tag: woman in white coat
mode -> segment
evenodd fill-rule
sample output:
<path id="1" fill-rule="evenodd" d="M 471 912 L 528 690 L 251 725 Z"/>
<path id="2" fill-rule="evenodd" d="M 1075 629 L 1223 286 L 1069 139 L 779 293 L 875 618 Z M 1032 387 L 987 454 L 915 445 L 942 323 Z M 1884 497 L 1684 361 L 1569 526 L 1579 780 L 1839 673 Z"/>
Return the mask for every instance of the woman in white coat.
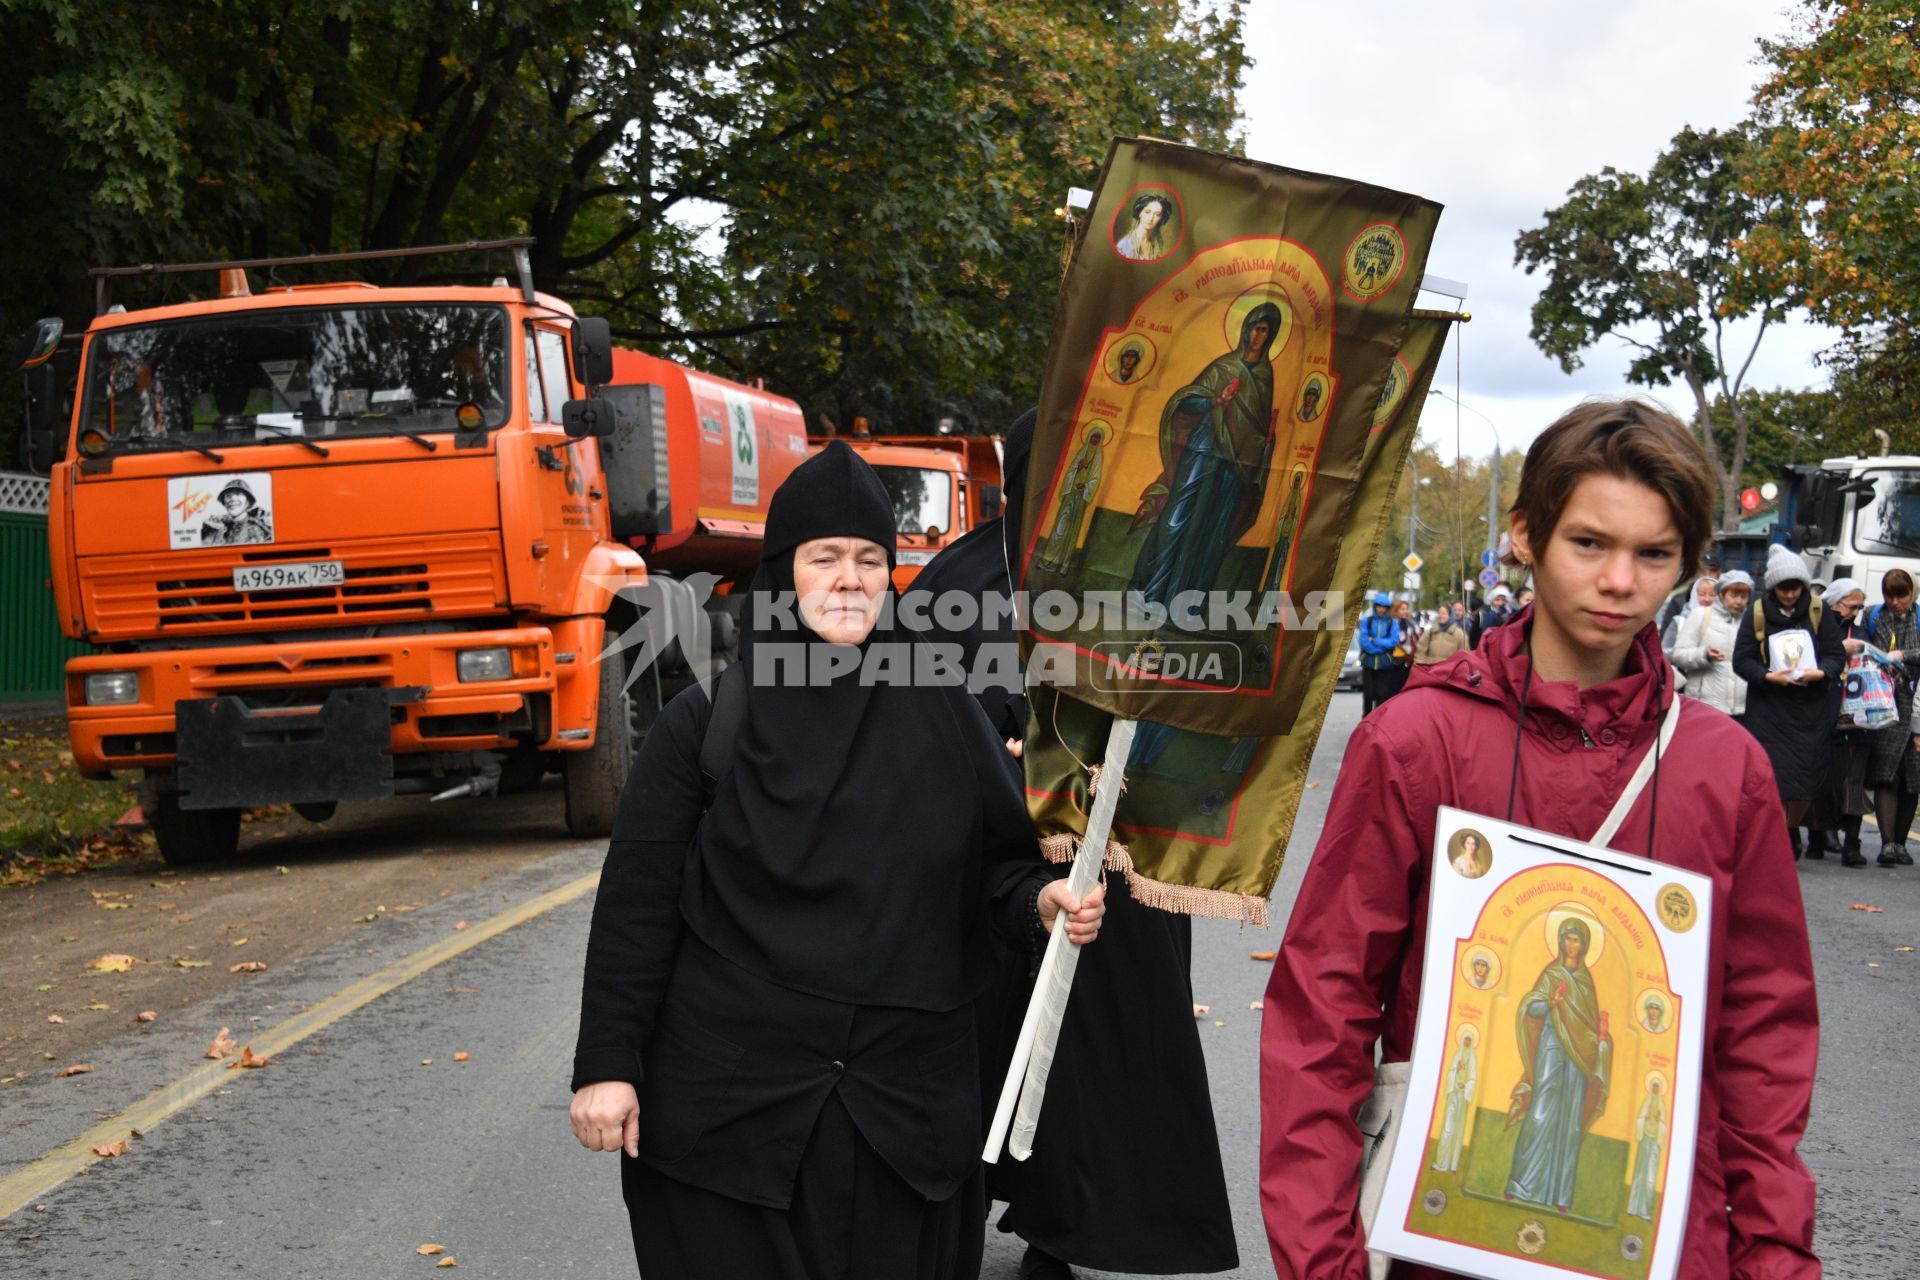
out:
<path id="1" fill-rule="evenodd" d="M 1688 678 L 1684 692 L 1738 719 L 1744 713 L 1748 686 L 1733 672 L 1732 661 L 1735 640 L 1752 591 L 1752 578 L 1745 572 L 1736 570 L 1727 573 L 1715 582 L 1715 598 L 1711 607 L 1696 610 L 1679 622 L 1670 658 L 1674 666 Z"/>

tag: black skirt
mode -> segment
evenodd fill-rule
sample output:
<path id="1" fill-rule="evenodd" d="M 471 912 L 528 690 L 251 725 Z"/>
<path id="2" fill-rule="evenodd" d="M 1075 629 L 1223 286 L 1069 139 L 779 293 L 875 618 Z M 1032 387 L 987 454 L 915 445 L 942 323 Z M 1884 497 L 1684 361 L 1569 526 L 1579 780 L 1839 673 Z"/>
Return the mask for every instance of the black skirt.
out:
<path id="1" fill-rule="evenodd" d="M 1069 1263 L 1103 1271 L 1137 1274 L 1201 1274 L 1234 1269 L 1239 1260 L 1202 1051 L 1192 1011 L 1190 918 L 1142 906 L 1128 892 L 1122 876 L 1107 876 L 1107 910 L 1099 938 L 1081 955 L 1029 1161 L 1004 1156 L 988 1173 L 989 1196 L 1010 1202 L 997 1226 Z M 998 1009 L 982 1014 L 987 1113 L 991 1115 L 1031 983 L 1017 980 L 996 985 Z"/>
<path id="2" fill-rule="evenodd" d="M 981 1267 L 984 1225 L 981 1179 L 977 1173 L 945 1200 L 929 1203 L 900 1178 L 868 1143 L 835 1092 L 821 1110 L 802 1157 L 790 1207 L 784 1210 L 751 1204 L 672 1179 L 642 1161 L 621 1155 L 622 1184 L 641 1280 L 975 1280 Z"/>

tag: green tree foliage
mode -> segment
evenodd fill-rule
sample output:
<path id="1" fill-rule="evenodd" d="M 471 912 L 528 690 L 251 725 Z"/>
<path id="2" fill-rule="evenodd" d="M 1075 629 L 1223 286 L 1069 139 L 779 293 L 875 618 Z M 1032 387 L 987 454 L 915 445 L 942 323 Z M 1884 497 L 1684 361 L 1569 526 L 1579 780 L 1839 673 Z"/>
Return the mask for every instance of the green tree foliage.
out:
<path id="1" fill-rule="evenodd" d="M 85 269 L 96 264 L 313 253 L 531 234 L 538 286 L 610 319 L 624 339 L 733 377 L 756 377 L 844 426 L 857 413 L 888 429 L 923 430 L 942 412 L 994 427 L 1036 396 L 1066 233 L 1053 212 L 1068 185 L 1090 182 L 1113 135 L 1146 134 L 1233 150 L 1244 55 L 1239 0 L 773 0 L 753 6 L 698 0 L 190 0 L 160 6 L 113 0 L 0 0 L 0 40 L 17 72 L 0 82 L 10 121 L 0 156 L 13 176 L 0 197 L 0 318 L 11 332 L 50 310 L 81 324 L 92 310 Z M 409 259 L 386 277 L 446 269 Z"/>
<path id="2" fill-rule="evenodd" d="M 1532 338 L 1569 373 L 1582 365 L 1584 353 L 1606 337 L 1622 341 L 1636 352 L 1628 378 L 1647 387 L 1683 381 L 1696 402 L 1695 428 L 1713 463 L 1721 491 L 1723 524 L 1737 520 L 1738 479 L 1744 471 L 1748 428 L 1740 395 L 1748 370 L 1768 327 L 1782 316 L 1791 299 L 1758 291 L 1733 247 L 1756 227 L 1779 225 L 1788 218 L 1779 197 L 1753 195 L 1742 183 L 1753 143 L 1745 130 L 1682 130 L 1644 176 L 1609 168 L 1576 181 L 1563 204 L 1547 212 L 1543 225 L 1519 234 L 1515 262 L 1547 278 L 1532 311 Z M 1708 427 L 1716 394 L 1731 404 L 1735 432 L 1725 450 Z M 1745 351 L 1728 350 L 1727 322 L 1742 315 L 1756 321 L 1753 339 Z"/>
<path id="3" fill-rule="evenodd" d="M 1779 289 L 1797 291 L 1816 318 L 1852 332 L 1886 324 L 1910 328 L 1920 319 L 1920 13 L 1909 0 L 1802 0 L 1803 29 L 1792 38 L 1761 46 L 1770 71 L 1754 97 L 1761 138 L 1746 183 L 1762 199 L 1784 198 L 1803 216 L 1789 223 L 1755 228 L 1741 245 L 1745 259 Z"/>

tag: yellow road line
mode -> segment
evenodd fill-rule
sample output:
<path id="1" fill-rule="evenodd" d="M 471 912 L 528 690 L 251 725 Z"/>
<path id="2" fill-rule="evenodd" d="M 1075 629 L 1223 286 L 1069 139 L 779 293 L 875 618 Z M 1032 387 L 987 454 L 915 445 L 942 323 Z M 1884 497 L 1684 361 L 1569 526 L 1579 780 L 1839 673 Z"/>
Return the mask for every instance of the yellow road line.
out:
<path id="1" fill-rule="evenodd" d="M 485 921 L 390 964 L 246 1041 L 260 1056 L 274 1056 L 426 972 L 515 927 L 587 894 L 599 884 L 598 871 L 528 900 Z M 99 1160 L 91 1148 L 129 1137 L 131 1129 L 145 1132 L 234 1079 L 223 1062 L 208 1062 L 0 1180 L 0 1221 L 5 1219 L 64 1181 Z"/>

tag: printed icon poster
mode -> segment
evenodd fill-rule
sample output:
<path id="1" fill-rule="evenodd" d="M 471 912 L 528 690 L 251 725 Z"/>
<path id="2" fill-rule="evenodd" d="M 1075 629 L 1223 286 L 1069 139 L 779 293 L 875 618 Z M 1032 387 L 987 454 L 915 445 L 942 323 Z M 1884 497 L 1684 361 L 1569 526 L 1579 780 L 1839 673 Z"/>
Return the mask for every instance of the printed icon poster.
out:
<path id="1" fill-rule="evenodd" d="M 1703 1047 L 1711 881 L 1670 866 L 1444 807 L 1437 822 L 1425 967 L 1408 1098 L 1369 1247 L 1395 1257 L 1496 1280 L 1580 1276 L 1625 1280 L 1670 1280 L 1677 1272 L 1687 1217 Z"/>

